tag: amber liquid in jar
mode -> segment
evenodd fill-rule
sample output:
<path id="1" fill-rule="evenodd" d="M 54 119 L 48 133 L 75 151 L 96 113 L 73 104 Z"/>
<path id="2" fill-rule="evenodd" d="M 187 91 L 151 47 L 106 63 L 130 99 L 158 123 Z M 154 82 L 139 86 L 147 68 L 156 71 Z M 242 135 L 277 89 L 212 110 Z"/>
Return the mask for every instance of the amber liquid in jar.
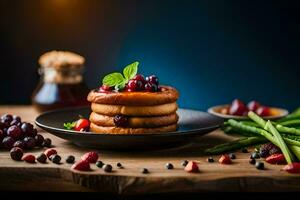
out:
<path id="1" fill-rule="evenodd" d="M 87 96 L 89 92 L 88 88 L 84 82 L 82 74 L 82 69 L 66 69 L 44 68 L 40 68 L 39 71 L 41 78 L 40 82 L 37 87 L 33 93 L 32 98 L 32 102 L 34 106 L 39 112 L 43 112 L 56 109 L 62 108 L 82 106 L 91 104 L 87 100 Z"/>

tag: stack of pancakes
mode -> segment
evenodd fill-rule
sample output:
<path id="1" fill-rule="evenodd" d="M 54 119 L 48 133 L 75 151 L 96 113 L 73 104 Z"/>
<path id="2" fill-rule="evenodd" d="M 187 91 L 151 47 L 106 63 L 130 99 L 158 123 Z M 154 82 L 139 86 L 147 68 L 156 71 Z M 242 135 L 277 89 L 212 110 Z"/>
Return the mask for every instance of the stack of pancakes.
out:
<path id="1" fill-rule="evenodd" d="M 91 91 L 88 96 L 88 101 L 90 101 L 92 112 L 90 116 L 90 132 L 109 134 L 136 134 L 145 133 L 168 132 L 177 130 L 178 115 L 175 113 L 178 107 L 176 101 L 179 95 L 176 89 L 168 86 L 162 86 L 160 92 L 99 92 L 95 90 Z M 114 119 L 116 115 L 121 115 L 127 118 L 128 120 L 126 127 L 120 127 L 115 124 Z"/>

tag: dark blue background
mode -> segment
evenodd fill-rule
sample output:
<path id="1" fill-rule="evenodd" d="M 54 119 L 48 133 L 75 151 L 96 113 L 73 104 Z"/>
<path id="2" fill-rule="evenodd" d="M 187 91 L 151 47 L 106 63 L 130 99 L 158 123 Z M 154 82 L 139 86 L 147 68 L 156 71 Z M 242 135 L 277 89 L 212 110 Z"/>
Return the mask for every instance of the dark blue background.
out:
<path id="1" fill-rule="evenodd" d="M 154 73 L 158 75 L 162 83 L 173 85 L 181 92 L 179 103 L 181 107 L 205 110 L 210 106 L 229 102 L 236 97 L 246 101 L 255 99 L 269 105 L 280 106 L 293 109 L 300 105 L 299 96 L 299 35 L 299 6 L 293 1 L 239 1 L 230 0 L 194 1 L 190 0 L 180 1 L 173 0 L 125 1 L 76 1 L 72 4 L 54 8 L 34 0 L 30 0 L 32 4 L 18 3 L 13 5 L 10 0 L 2 4 L 2 44 L 1 68 L 11 75 L 1 78 L 1 89 L 6 91 L 6 95 L 1 96 L 1 103 L 29 103 L 29 97 L 38 80 L 36 72 L 38 56 L 48 50 L 59 49 L 75 51 L 85 56 L 87 60 L 86 79 L 90 87 L 97 87 L 101 78 L 105 74 L 114 70 L 120 70 L 126 65 L 136 60 L 140 61 L 140 71 L 146 75 Z M 58 2 L 49 0 L 53 5 Z M 15 98 L 21 93 L 22 97 Z"/>

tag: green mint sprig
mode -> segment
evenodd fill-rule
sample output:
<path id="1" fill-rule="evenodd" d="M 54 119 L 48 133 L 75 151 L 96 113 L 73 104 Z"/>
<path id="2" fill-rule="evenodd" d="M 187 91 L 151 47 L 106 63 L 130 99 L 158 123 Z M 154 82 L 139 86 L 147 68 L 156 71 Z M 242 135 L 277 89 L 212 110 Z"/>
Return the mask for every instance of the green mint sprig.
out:
<path id="1" fill-rule="evenodd" d="M 139 62 L 136 61 L 136 62 L 130 64 L 126 66 L 123 70 L 123 74 L 119 73 L 120 72 L 115 72 L 107 75 L 103 78 L 102 83 L 104 85 L 106 85 L 110 87 L 115 87 L 116 90 L 120 90 L 123 89 L 130 79 L 131 79 L 137 74 Z"/>
<path id="2" fill-rule="evenodd" d="M 68 122 L 63 124 L 64 128 L 68 130 L 72 130 L 76 125 L 76 121 L 72 122 Z"/>

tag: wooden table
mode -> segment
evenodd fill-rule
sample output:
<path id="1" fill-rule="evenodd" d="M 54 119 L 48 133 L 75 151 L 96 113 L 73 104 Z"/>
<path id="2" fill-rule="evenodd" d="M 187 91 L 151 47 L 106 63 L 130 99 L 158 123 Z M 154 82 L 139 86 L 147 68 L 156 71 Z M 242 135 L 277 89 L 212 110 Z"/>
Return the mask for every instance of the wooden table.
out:
<path id="1" fill-rule="evenodd" d="M 68 142 L 40 130 L 41 135 L 52 139 L 54 146 L 62 157 L 63 163 L 58 165 L 52 163 L 44 164 L 37 163 L 31 164 L 11 160 L 8 152 L 4 150 L 0 150 L 0 190 L 46 191 L 97 191 L 121 194 L 134 194 L 178 192 L 226 191 L 300 191 L 300 175 L 292 175 L 280 170 L 283 166 L 279 166 L 266 164 L 266 170 L 258 170 L 252 165 L 248 163 L 249 153 L 236 153 L 237 159 L 230 165 L 222 165 L 217 162 L 209 163 L 206 160 L 207 156 L 203 155 L 203 149 L 209 146 L 231 140 L 234 138 L 224 135 L 219 129 L 199 139 L 192 144 L 178 148 L 165 150 L 146 152 L 116 152 L 99 150 L 100 158 L 104 163 L 109 163 L 113 165 L 114 169 L 113 173 L 105 173 L 102 169 L 98 169 L 95 165 L 92 165 L 93 172 L 81 172 L 69 170 L 71 165 L 64 162 L 64 159 L 72 153 L 78 160 L 81 155 L 90 150 L 75 146 Z M 0 114 L 9 113 L 20 115 L 24 121 L 33 122 L 38 115 L 31 106 L 0 106 Z M 180 164 L 183 159 L 191 160 L 195 160 L 199 162 L 200 172 L 195 174 L 185 172 Z M 165 169 L 165 164 L 171 162 L 175 168 L 171 170 Z M 148 174 L 139 173 L 144 166 L 151 172 Z M 121 162 L 125 169 L 119 169 L 115 166 L 117 162 Z M 37 154 L 43 151 L 43 149 L 35 149 L 30 152 Z M 216 162 L 219 156 L 214 156 Z"/>

